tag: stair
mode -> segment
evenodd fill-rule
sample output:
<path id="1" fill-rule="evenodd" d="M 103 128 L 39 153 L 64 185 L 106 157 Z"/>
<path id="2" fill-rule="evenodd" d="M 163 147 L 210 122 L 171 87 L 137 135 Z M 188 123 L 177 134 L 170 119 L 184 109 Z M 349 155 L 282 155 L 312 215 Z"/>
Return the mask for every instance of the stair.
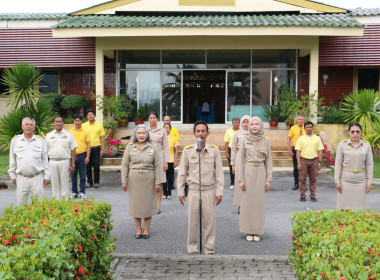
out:
<path id="1" fill-rule="evenodd" d="M 293 167 L 292 160 L 288 153 L 287 145 L 288 129 L 266 129 L 264 133 L 270 140 L 272 153 L 273 167 Z M 214 127 L 210 130 L 210 134 L 206 141 L 209 143 L 218 146 L 221 154 L 223 166 L 228 168 L 228 160 L 226 159 L 224 145 L 224 136 L 226 128 L 226 125 L 221 125 L 221 128 Z M 188 127 L 182 128 L 180 125 L 178 128 L 180 136 L 179 157 L 179 161 L 183 150 L 185 146 L 195 143 L 195 138 L 193 134 L 192 127 Z M 115 129 L 113 137 L 121 139 L 123 137 L 132 135 L 133 131 L 132 129 L 119 128 Z M 121 165 L 122 156 L 110 158 L 101 158 L 101 165 Z M 122 139 L 122 143 L 126 145 L 131 141 Z"/>

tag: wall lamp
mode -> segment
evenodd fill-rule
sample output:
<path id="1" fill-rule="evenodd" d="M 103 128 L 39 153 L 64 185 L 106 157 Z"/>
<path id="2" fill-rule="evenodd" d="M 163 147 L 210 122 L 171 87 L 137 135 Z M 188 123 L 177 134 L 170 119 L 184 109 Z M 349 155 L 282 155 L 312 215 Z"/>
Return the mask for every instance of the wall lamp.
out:
<path id="1" fill-rule="evenodd" d="M 329 78 L 327 74 L 325 74 L 322 76 L 323 80 L 323 84 L 326 86 L 328 78 Z"/>

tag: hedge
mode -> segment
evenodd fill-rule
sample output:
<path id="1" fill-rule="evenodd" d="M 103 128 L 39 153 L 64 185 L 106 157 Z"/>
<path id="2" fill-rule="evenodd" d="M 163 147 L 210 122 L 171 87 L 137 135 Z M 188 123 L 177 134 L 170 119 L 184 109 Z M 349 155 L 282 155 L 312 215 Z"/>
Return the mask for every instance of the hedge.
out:
<path id="1" fill-rule="evenodd" d="M 35 280 L 46 279 L 104 279 L 111 278 L 110 265 L 112 258 L 111 252 L 115 249 L 114 239 L 110 240 L 110 232 L 113 226 L 110 219 L 111 211 L 111 206 L 105 202 L 60 200 L 52 199 L 48 202 L 45 197 L 42 202 L 34 198 L 31 205 L 24 204 L 20 207 L 9 206 L 4 209 L 5 216 L 0 216 L 0 279 L 31 279 Z"/>
<path id="2" fill-rule="evenodd" d="M 291 236 L 293 247 L 292 251 L 288 253 L 289 259 L 293 264 L 294 269 L 299 279 L 331 279 L 340 280 L 357 279 L 361 280 L 374 279 L 380 279 L 380 214 L 374 211 L 366 210 L 349 211 L 329 210 L 322 210 L 317 211 L 311 210 L 301 213 L 293 213 L 291 220 L 293 233 Z"/>

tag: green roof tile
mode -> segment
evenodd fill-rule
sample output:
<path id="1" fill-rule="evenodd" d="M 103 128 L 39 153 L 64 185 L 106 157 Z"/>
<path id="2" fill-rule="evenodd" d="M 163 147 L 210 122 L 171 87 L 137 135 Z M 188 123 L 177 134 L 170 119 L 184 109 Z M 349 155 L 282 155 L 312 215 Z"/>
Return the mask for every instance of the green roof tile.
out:
<path id="1" fill-rule="evenodd" d="M 348 14 L 338 13 L 340 14 L 318 14 L 282 15 L 204 15 L 195 16 L 193 15 L 167 16 L 145 16 L 138 15 L 134 16 L 128 15 L 89 15 L 71 16 L 66 20 L 52 27 L 54 28 L 75 28 L 98 27 L 189 27 L 213 27 L 258 26 L 278 26 L 283 27 L 298 26 L 311 27 L 315 26 L 324 27 L 359 27 L 364 25 L 354 19 Z"/>
<path id="2" fill-rule="evenodd" d="M 64 19 L 68 18 L 68 14 L 64 13 L 0 13 L 0 20 L 45 20 L 60 19 Z"/>

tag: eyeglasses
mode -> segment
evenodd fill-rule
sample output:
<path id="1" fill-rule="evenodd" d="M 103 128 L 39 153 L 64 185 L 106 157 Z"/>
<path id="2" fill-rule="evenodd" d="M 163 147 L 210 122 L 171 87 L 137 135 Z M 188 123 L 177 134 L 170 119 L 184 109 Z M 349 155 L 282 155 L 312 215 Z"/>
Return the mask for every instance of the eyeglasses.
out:
<path id="1" fill-rule="evenodd" d="M 356 131 L 352 131 L 354 130 L 350 131 L 350 134 L 356 134 L 354 133 L 359 134 L 362 132 L 360 130 Z"/>
<path id="2" fill-rule="evenodd" d="M 300 136 L 302 136 L 302 129 L 300 129 Z"/>

